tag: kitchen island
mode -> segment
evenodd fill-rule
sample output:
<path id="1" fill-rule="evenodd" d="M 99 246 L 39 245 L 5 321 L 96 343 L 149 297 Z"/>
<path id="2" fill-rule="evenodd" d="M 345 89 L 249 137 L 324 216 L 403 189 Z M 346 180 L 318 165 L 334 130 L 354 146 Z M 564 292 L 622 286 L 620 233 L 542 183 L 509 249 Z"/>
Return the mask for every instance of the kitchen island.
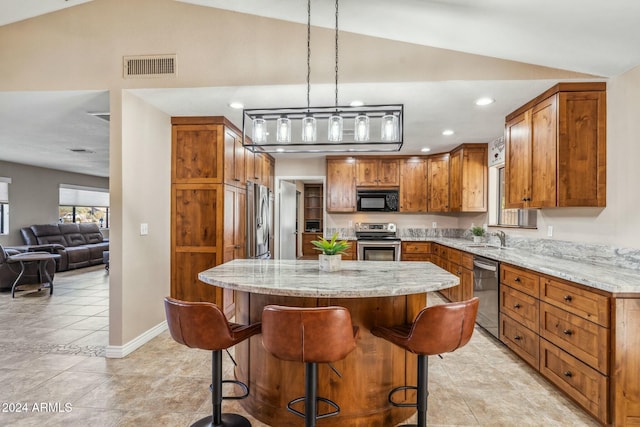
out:
<path id="1" fill-rule="evenodd" d="M 387 262 L 343 261 L 341 271 L 328 273 L 318 271 L 318 261 L 266 260 L 235 260 L 199 273 L 199 278 L 202 282 L 236 291 L 236 322 L 245 324 L 260 321 L 263 307 L 270 304 L 306 307 L 340 305 L 349 309 L 354 323 L 360 327 L 357 349 L 343 360 L 333 364 L 342 377 L 338 377 L 327 365 L 319 365 L 319 395 L 336 401 L 341 409 L 340 415 L 322 420 L 323 426 L 380 427 L 398 424 L 413 414 L 416 409 L 391 407 L 387 400 L 387 394 L 394 387 L 406 384 L 415 384 L 416 356 L 372 335 L 369 330 L 377 325 L 387 325 L 413 321 L 414 317 L 426 304 L 426 293 L 455 286 L 459 283 L 459 278 L 428 262 Z M 278 360 L 265 351 L 259 335 L 236 346 L 236 377 L 249 385 L 251 391 L 248 398 L 240 402 L 247 411 L 261 421 L 273 426 L 294 426 L 300 424 L 300 419 L 286 410 L 287 402 L 304 394 L 304 364 Z M 407 392 L 406 401 L 415 400 L 415 396 Z M 321 413 L 327 409 L 320 406 Z"/>

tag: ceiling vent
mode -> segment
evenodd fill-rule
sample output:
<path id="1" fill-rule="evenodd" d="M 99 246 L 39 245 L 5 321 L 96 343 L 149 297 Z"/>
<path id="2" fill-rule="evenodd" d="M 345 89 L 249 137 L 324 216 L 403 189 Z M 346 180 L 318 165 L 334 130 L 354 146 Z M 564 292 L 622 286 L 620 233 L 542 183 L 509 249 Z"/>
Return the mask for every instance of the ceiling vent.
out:
<path id="1" fill-rule="evenodd" d="M 142 78 L 161 77 L 176 76 L 176 54 L 169 54 L 167 55 L 155 55 L 127 56 L 123 57 L 124 78 Z"/>

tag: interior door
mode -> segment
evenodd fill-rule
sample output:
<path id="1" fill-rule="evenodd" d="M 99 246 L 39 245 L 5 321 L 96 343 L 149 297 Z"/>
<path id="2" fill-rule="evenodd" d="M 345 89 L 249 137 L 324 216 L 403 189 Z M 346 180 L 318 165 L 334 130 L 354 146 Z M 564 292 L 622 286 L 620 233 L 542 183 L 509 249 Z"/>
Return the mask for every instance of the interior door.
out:
<path id="1" fill-rule="evenodd" d="M 296 259 L 297 236 L 296 223 L 297 210 L 296 205 L 297 194 L 296 185 L 287 181 L 280 181 L 280 230 L 280 259 Z"/>

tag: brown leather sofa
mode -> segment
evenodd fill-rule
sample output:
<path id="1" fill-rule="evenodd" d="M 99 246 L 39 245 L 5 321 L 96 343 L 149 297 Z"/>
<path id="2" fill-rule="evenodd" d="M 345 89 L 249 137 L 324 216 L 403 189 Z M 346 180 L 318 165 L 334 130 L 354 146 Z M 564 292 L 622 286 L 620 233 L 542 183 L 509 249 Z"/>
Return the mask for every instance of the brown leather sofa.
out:
<path id="1" fill-rule="evenodd" d="M 63 271 L 80 268 L 103 263 L 103 252 L 109 250 L 109 241 L 103 237 L 96 223 L 65 223 L 61 224 L 53 224 L 33 225 L 21 229 L 21 234 L 26 246 L 39 246 L 39 250 L 43 250 L 41 245 L 46 245 L 51 253 L 61 254 L 61 258 L 57 262 L 56 271 Z"/>
<path id="2" fill-rule="evenodd" d="M 20 253 L 20 251 L 0 246 L 0 290 L 10 290 L 13 284 L 20 274 L 21 268 L 20 264 L 16 262 L 12 263 L 7 262 L 7 257 Z M 25 263 L 25 271 L 18 284 L 34 284 L 40 282 L 38 271 L 38 265 L 35 263 Z M 46 268 L 48 273 L 52 279 L 54 278 L 55 270 L 53 263 L 48 262 Z"/>

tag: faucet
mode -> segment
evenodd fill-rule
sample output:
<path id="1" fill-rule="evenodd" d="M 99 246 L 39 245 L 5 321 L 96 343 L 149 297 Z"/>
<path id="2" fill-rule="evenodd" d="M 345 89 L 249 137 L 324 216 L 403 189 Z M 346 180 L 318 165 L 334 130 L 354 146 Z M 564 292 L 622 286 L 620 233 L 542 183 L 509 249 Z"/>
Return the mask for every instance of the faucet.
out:
<path id="1" fill-rule="evenodd" d="M 504 231 L 500 230 L 499 230 L 494 233 L 499 239 L 501 248 L 502 247 L 506 247 L 506 235 Z"/>

